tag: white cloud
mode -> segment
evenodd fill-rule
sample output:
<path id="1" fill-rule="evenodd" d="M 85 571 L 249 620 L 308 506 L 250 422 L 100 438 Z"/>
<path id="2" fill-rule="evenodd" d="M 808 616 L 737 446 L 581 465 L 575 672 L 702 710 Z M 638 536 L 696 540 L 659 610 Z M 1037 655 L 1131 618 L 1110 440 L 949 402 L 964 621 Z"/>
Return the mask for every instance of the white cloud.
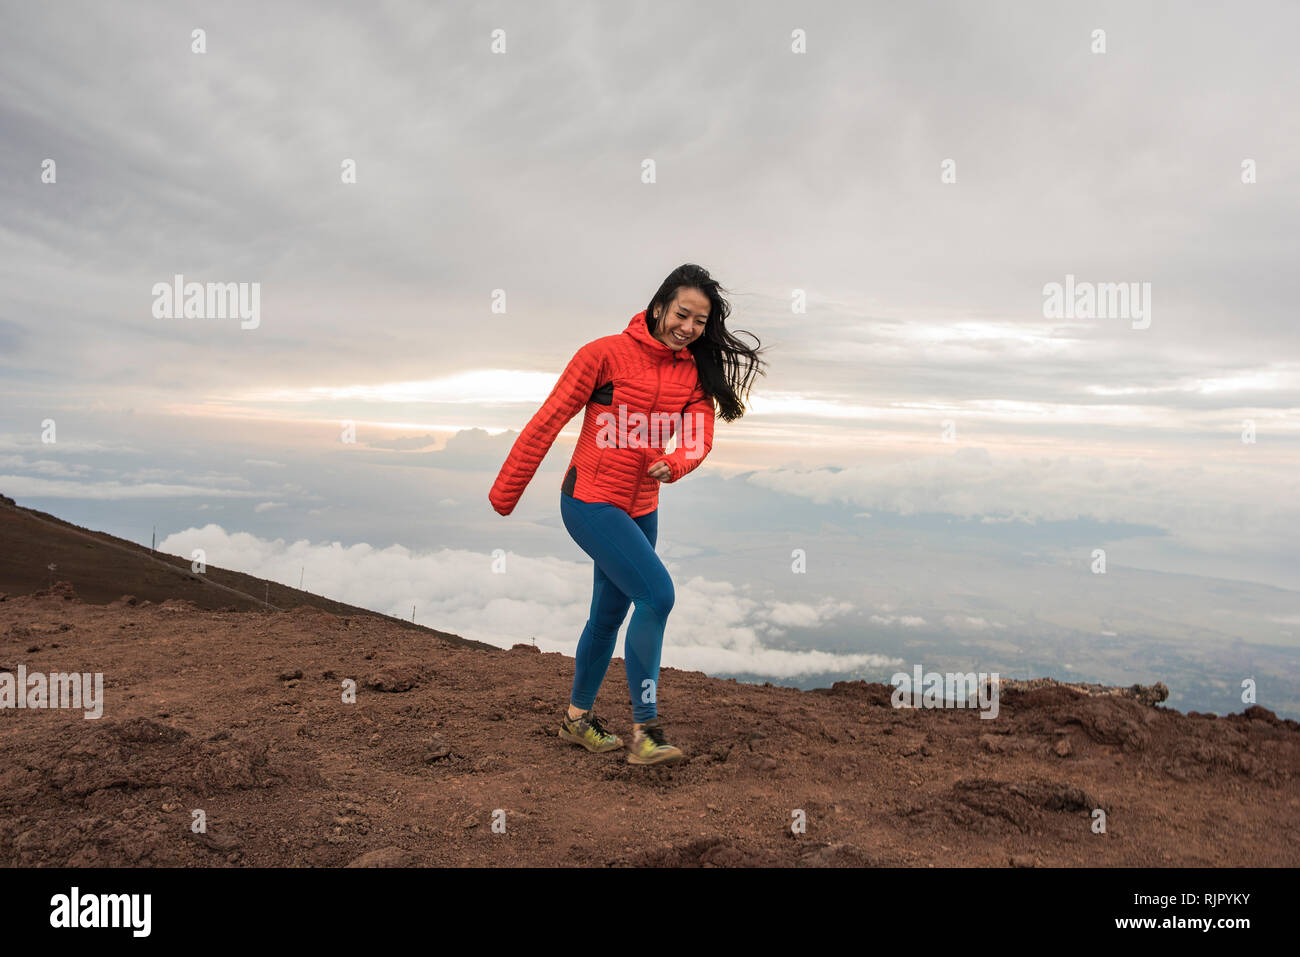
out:
<path id="1" fill-rule="evenodd" d="M 821 604 L 815 605 L 799 602 L 770 602 L 768 617 L 774 624 L 782 626 L 811 628 L 817 626 L 830 618 L 851 612 L 854 606 L 847 602 L 839 602 L 826 598 Z"/>
<path id="2" fill-rule="evenodd" d="M 1004 628 L 1005 626 L 998 623 L 991 623 L 982 617 L 974 616 L 947 615 L 941 620 L 945 626 L 956 631 L 967 630 L 985 630 L 991 628 Z"/>
<path id="3" fill-rule="evenodd" d="M 919 627 L 925 624 L 925 619 L 918 616 L 909 616 L 881 615 L 874 614 L 868 617 L 870 621 L 875 624 L 888 625 L 897 624 L 904 627 Z"/>
<path id="4" fill-rule="evenodd" d="M 398 545 L 380 549 L 364 544 L 271 541 L 209 525 L 169 535 L 158 548 L 181 555 L 202 547 L 210 564 L 297 586 L 301 572 L 305 589 L 337 600 L 408 619 L 414 603 L 418 623 L 502 647 L 536 638 L 542 650 L 574 654 L 591 599 L 591 565 L 547 557 L 527 557 L 507 552 L 504 573 L 494 573 L 491 554 L 455 549 L 419 552 Z M 766 647 L 755 633 L 774 621 L 811 628 L 852 609 L 847 602 L 789 603 L 750 598 L 747 587 L 697 577 L 675 585 L 676 601 L 669 619 L 661 661 L 666 666 L 710 672 L 747 672 L 785 679 L 805 674 L 889 667 L 897 660 L 872 653 L 848 654 Z"/>
<path id="5" fill-rule="evenodd" d="M 0 489 L 10 496 L 105 500 L 187 497 L 249 497 L 259 493 L 190 485 L 163 484 L 150 482 L 126 485 L 119 482 L 83 482 L 63 481 L 9 474 L 0 475 Z"/>
<path id="6" fill-rule="evenodd" d="M 61 453 L 140 453 L 140 449 L 122 443 L 90 440 L 82 440 L 71 438 L 59 438 L 56 442 L 46 443 L 41 441 L 39 430 L 34 429 L 32 434 L 16 433 L 0 434 L 0 449 L 7 450 L 29 451 L 40 454 Z"/>
<path id="7" fill-rule="evenodd" d="M 91 466 L 81 463 L 63 462 L 46 459 L 41 459 L 29 462 L 21 455 L 0 456 L 0 466 L 20 468 L 48 476 L 75 478 L 81 478 L 92 470 Z"/>
<path id="8" fill-rule="evenodd" d="M 1176 544 L 1211 552 L 1289 547 L 1300 525 L 1300 502 L 1294 469 L 1270 465 L 1261 452 L 1228 437 L 1217 461 L 1206 459 L 1193 465 L 1136 457 L 994 456 L 985 448 L 966 446 L 947 453 L 837 469 L 771 469 L 753 472 L 747 482 L 823 504 L 834 502 L 904 516 L 926 513 L 950 515 L 989 524 L 1015 520 L 1031 523 L 1081 520 L 1154 526 L 1167 532 Z"/>

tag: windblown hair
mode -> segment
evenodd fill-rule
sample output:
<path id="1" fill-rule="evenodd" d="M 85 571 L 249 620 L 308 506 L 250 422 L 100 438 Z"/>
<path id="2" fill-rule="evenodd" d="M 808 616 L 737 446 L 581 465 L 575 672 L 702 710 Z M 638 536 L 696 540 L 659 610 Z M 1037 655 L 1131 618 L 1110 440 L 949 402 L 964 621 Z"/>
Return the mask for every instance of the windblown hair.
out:
<path id="1" fill-rule="evenodd" d="M 710 300 L 710 311 L 703 334 L 688 346 L 695 359 L 702 389 L 716 400 L 719 417 L 730 423 L 742 417 L 755 373 L 765 375 L 759 339 L 750 332 L 737 330 L 741 334 L 755 339 L 753 347 L 738 339 L 724 324 L 732 309 L 721 293 L 722 287 L 702 266 L 684 263 L 671 272 L 658 289 L 646 310 L 646 322 L 652 336 L 681 288 L 696 288 Z"/>

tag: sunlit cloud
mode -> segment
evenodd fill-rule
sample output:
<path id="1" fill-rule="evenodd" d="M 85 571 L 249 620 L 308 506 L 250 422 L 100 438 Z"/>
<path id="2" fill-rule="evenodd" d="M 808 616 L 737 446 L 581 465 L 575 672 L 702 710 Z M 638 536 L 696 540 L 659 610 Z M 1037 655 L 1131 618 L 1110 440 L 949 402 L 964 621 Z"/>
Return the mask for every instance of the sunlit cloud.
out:
<path id="1" fill-rule="evenodd" d="M 1284 369 L 1263 369 L 1237 375 L 1217 378 L 1201 378 L 1196 381 L 1194 391 L 1207 395 L 1228 392 L 1256 392 L 1274 390 L 1300 390 L 1300 368 L 1286 368 Z"/>
<path id="2" fill-rule="evenodd" d="M 543 401 L 555 385 L 558 377 L 555 373 L 496 369 L 477 369 L 428 380 L 346 385 L 331 385 L 249 390 L 233 396 L 238 401 L 289 403 L 306 403 L 327 400 L 357 400 L 369 402 L 403 403 L 420 402 L 492 406 L 505 404 Z"/>
<path id="3" fill-rule="evenodd" d="M 1248 393 L 1293 391 L 1300 392 L 1300 367 L 1281 365 L 1220 377 L 1209 377 L 1189 376 L 1185 380 L 1154 384 L 1131 384 L 1121 385 L 1089 384 L 1081 390 L 1089 394 L 1109 396 L 1131 395 L 1135 396 L 1159 394 L 1170 395 L 1211 395 L 1244 392 Z"/>
<path id="4" fill-rule="evenodd" d="M 903 342 L 918 345 L 934 344 L 939 345 L 965 343 L 969 344 L 987 342 L 1003 347 L 1018 348 L 1037 353 L 1063 352 L 1077 349 L 1083 336 L 1065 335 L 1065 330 L 1072 328 L 1085 329 L 1084 323 L 1072 323 L 1023 321 L 962 320 L 953 322 L 924 322 L 879 324 L 871 328 L 873 338 Z"/>
<path id="5" fill-rule="evenodd" d="M 120 482 L 81 482 L 53 480 L 30 476 L 0 474 L 0 489 L 10 496 L 25 496 L 37 498 L 81 499 L 96 500 L 155 499 L 185 497 L 253 497 L 264 493 L 194 485 L 154 483 L 124 484 Z"/>

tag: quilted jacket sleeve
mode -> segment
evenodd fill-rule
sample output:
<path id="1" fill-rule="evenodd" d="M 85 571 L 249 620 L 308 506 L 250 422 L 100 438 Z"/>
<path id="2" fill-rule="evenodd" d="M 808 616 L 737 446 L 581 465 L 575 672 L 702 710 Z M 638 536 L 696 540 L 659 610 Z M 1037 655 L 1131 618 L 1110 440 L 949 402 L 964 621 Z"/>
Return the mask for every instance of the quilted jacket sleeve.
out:
<path id="1" fill-rule="evenodd" d="M 603 350 L 593 341 L 579 349 L 567 365 L 547 399 L 519 434 L 489 493 L 489 499 L 494 509 L 503 516 L 510 514 L 560 431 L 589 401 L 603 370 Z"/>
<path id="2" fill-rule="evenodd" d="M 669 466 L 671 474 L 668 483 L 673 483 L 688 474 L 700 465 L 711 450 L 713 441 L 715 420 L 715 407 L 713 399 L 698 387 L 683 410 L 683 434 L 677 435 L 677 448 L 671 453 L 656 461 L 665 461 Z M 684 442 L 684 436 L 690 440 Z"/>

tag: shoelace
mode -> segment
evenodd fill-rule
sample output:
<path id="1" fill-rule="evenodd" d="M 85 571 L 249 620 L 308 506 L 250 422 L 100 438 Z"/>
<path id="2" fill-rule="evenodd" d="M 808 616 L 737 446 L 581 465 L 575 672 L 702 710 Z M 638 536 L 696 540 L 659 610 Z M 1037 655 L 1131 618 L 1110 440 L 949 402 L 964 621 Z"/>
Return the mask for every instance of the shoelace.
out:
<path id="1" fill-rule="evenodd" d="M 608 736 L 609 733 L 599 717 L 592 713 L 589 717 L 587 724 L 601 736 Z"/>
<path id="2" fill-rule="evenodd" d="M 654 742 L 657 747 L 665 746 L 666 742 L 664 733 L 660 727 L 656 726 L 651 726 L 642 729 L 645 736 Z"/>

